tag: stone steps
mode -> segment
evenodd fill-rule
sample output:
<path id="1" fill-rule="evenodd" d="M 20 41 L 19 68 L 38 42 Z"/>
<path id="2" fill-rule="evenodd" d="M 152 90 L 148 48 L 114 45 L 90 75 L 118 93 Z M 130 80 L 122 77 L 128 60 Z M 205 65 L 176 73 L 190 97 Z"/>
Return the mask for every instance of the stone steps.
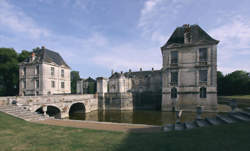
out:
<path id="1" fill-rule="evenodd" d="M 216 115 L 216 117 L 224 122 L 224 123 L 229 124 L 237 122 L 236 120 L 227 115 Z"/>
<path id="2" fill-rule="evenodd" d="M 209 125 L 219 125 L 225 123 L 223 122 L 222 121 L 217 119 L 218 118 L 206 118 L 205 120 L 209 123 L 211 124 Z"/>
<path id="3" fill-rule="evenodd" d="M 49 117 L 46 117 L 42 115 L 35 113 L 29 111 L 23 108 L 24 107 L 13 106 L 9 105 L 11 106 L 0 106 L 0 111 L 11 115 L 25 120 L 28 121 L 42 120 L 49 119 Z"/>
<path id="4" fill-rule="evenodd" d="M 163 131 L 167 132 L 172 131 L 176 131 L 187 130 L 202 127 L 206 127 L 215 125 L 228 124 L 239 122 L 245 122 L 250 121 L 250 112 L 244 111 L 238 111 L 240 112 L 230 113 L 226 114 L 228 115 L 223 115 L 217 114 L 216 117 L 212 117 L 198 120 L 195 120 L 191 122 L 178 123 L 174 124 L 168 124 L 164 126 L 163 127 Z"/>
<path id="5" fill-rule="evenodd" d="M 210 126 L 210 125 L 207 121 L 202 119 L 203 120 L 196 120 L 195 122 L 198 128 L 199 127 L 203 127 Z"/>
<path id="6" fill-rule="evenodd" d="M 246 121 L 250 121 L 250 118 L 244 116 L 238 113 L 232 113 L 228 115 L 236 120 L 244 122 Z"/>

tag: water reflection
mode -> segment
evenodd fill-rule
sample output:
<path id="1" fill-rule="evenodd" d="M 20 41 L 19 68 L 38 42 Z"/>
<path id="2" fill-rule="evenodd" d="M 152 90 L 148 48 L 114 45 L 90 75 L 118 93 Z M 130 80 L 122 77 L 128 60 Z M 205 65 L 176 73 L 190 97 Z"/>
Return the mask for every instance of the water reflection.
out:
<path id="1" fill-rule="evenodd" d="M 71 119 L 78 120 L 101 121 L 106 122 L 127 123 L 139 124 L 160 125 L 166 124 L 169 123 L 175 123 L 176 118 L 176 114 L 173 112 L 150 111 L 148 111 L 150 110 L 138 110 L 134 111 L 94 111 L 86 114 L 80 113 L 76 113 L 72 114 L 69 118 Z M 194 112 L 183 112 L 181 119 L 181 122 L 191 121 L 195 119 L 196 117 L 196 113 Z M 202 115 L 203 119 L 205 117 L 212 117 L 216 115 L 216 113 L 203 113 Z"/>

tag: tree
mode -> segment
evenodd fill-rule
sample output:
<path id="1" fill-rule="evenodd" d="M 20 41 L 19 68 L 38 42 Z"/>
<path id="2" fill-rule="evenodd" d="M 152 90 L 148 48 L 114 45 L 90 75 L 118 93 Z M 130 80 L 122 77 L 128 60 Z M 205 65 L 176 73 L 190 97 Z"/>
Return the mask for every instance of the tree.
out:
<path id="1" fill-rule="evenodd" d="M 226 75 L 224 78 L 223 82 L 223 86 L 224 92 L 223 90 L 223 95 L 240 95 L 249 94 L 250 92 L 249 86 L 250 82 L 250 80 L 248 76 L 247 72 L 243 71 L 235 71 L 231 73 Z"/>
<path id="2" fill-rule="evenodd" d="M 18 56 L 18 62 L 22 62 L 31 55 L 31 52 L 30 52 L 26 50 L 22 50 L 22 51 Z"/>
<path id="3" fill-rule="evenodd" d="M 17 95 L 18 93 L 18 85 L 19 87 L 18 80 L 18 55 L 14 49 L 10 48 L 0 48 L 0 96 L 8 96 Z"/>
<path id="4" fill-rule="evenodd" d="M 217 74 L 217 91 L 218 95 L 223 95 L 223 89 L 224 91 L 223 84 L 224 76 L 222 72 L 218 71 Z"/>
<path id="5" fill-rule="evenodd" d="M 80 79 L 79 72 L 77 71 L 71 71 L 71 92 L 72 94 L 76 94 L 77 81 Z"/>

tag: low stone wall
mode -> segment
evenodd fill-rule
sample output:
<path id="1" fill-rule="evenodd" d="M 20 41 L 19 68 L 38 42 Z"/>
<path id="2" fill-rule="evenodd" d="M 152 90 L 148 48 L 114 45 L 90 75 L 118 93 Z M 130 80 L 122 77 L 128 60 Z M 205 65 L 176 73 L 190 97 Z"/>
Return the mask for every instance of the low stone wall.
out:
<path id="1" fill-rule="evenodd" d="M 10 104 L 15 100 L 19 104 L 20 104 L 25 107 L 29 110 L 33 112 L 34 112 L 38 109 L 45 106 L 53 106 L 58 108 L 61 112 L 61 116 L 64 117 L 68 117 L 69 115 L 69 111 L 71 106 L 76 103 L 83 103 L 85 107 L 85 112 L 87 113 L 93 111 L 98 110 L 98 99 L 97 95 L 91 94 L 84 95 L 86 94 L 82 95 L 58 95 L 38 96 L 22 96 L 4 97 L 0 97 L 0 105 L 6 105 Z"/>
<path id="2" fill-rule="evenodd" d="M 133 110 L 133 100 L 132 93 L 106 93 L 105 96 L 104 103 L 103 105 L 106 110 Z"/>

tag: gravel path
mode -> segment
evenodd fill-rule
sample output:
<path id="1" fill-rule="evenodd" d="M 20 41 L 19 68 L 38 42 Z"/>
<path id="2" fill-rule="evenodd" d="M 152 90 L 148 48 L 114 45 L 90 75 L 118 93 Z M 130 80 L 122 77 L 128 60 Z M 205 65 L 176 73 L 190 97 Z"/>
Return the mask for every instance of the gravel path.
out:
<path id="1" fill-rule="evenodd" d="M 43 124 L 61 126 L 69 127 L 84 128 L 100 130 L 116 131 L 125 132 L 159 132 L 161 131 L 161 127 L 160 126 L 156 126 L 139 124 L 134 124 L 116 123 L 104 122 L 86 121 L 68 120 L 61 120 L 51 119 L 47 120 L 43 120 L 34 122 Z"/>

